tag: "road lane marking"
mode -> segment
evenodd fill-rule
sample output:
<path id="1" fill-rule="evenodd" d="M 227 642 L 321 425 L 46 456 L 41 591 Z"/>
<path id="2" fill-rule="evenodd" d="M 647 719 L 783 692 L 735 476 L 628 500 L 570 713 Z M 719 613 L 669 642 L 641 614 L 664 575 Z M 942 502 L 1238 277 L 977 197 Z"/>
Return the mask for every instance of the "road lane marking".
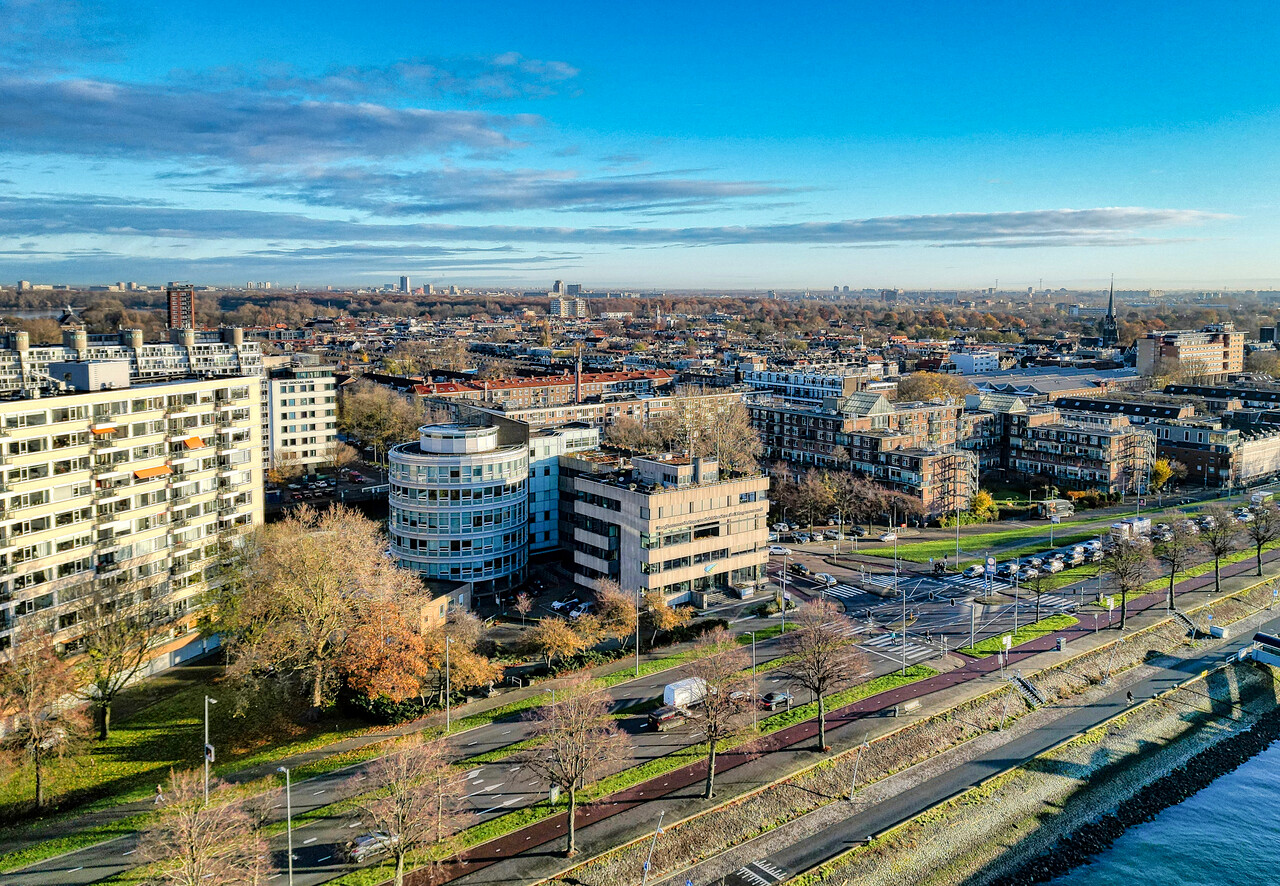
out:
<path id="1" fill-rule="evenodd" d="M 319 838 L 313 837 L 303 840 L 303 845 L 307 845 L 316 841 Z"/>

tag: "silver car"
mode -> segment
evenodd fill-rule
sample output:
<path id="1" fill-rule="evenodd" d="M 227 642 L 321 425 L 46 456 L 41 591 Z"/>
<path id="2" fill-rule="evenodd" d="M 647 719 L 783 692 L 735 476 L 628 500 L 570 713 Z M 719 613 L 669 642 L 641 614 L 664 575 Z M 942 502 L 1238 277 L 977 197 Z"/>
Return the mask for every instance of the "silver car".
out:
<path id="1" fill-rule="evenodd" d="M 360 864 L 370 859 L 386 854 L 399 843 L 399 837 L 381 832 L 371 832 L 357 837 L 353 840 L 348 842 L 344 848 L 344 858 L 351 863 Z"/>

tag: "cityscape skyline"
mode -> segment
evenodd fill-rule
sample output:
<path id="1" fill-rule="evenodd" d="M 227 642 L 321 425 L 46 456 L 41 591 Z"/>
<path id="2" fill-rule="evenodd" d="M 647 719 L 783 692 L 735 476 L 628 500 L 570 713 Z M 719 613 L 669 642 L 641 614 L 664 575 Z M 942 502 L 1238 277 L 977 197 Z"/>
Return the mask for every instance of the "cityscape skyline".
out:
<path id="1" fill-rule="evenodd" d="M 248 279 L 368 286 L 398 277 L 494 287 L 565 276 L 601 288 L 949 288 L 1104 287 L 1113 271 L 1121 288 L 1273 289 L 1274 198 L 1260 184 L 1276 178 L 1276 64 L 1265 50 L 1280 13 L 1263 3 L 1241 6 L 1230 23 L 1218 23 L 1203 3 L 1164 8 L 1083 3 L 1028 15 L 1012 4 L 819 7 L 800 22 L 767 7 L 651 7 L 646 16 L 570 3 L 553 14 L 517 3 L 484 20 L 444 6 L 386 4 L 358 15 L 335 5 L 221 5 L 125 3 L 106 11 L 80 4 L 0 0 L 9 27 L 0 40 L 0 120 L 8 137 L 0 155 L 0 278 L 64 281 L 188 279 L 236 286 Z"/>

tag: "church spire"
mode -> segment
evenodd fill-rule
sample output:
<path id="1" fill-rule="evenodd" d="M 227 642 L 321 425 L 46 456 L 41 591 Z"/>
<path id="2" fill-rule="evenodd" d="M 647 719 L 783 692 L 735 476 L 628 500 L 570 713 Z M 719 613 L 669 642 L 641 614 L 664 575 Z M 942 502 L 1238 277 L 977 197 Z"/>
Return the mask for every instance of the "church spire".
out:
<path id="1" fill-rule="evenodd" d="M 1102 347 L 1115 347 L 1118 343 L 1118 325 L 1114 315 L 1114 275 L 1112 275 L 1110 286 L 1107 313 L 1100 324 L 1100 334 Z"/>

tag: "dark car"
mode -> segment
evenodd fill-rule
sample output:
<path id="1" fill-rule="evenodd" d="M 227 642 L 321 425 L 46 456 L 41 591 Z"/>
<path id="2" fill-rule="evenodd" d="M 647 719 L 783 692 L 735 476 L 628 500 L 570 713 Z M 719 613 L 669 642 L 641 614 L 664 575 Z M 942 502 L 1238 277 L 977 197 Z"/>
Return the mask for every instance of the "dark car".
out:
<path id="1" fill-rule="evenodd" d="M 672 706 L 664 706 L 650 712 L 648 716 L 648 725 L 657 731 L 665 731 L 679 726 L 683 720 L 684 714 L 679 708 Z"/>
<path id="2" fill-rule="evenodd" d="M 808 576 L 811 571 L 807 566 L 802 563 L 794 563 L 790 565 L 790 571 L 795 574 Z"/>
<path id="3" fill-rule="evenodd" d="M 761 705 L 768 710 L 776 710 L 780 708 L 790 708 L 793 698 L 790 693 L 783 691 L 775 691 L 764 695 L 761 700 Z"/>

